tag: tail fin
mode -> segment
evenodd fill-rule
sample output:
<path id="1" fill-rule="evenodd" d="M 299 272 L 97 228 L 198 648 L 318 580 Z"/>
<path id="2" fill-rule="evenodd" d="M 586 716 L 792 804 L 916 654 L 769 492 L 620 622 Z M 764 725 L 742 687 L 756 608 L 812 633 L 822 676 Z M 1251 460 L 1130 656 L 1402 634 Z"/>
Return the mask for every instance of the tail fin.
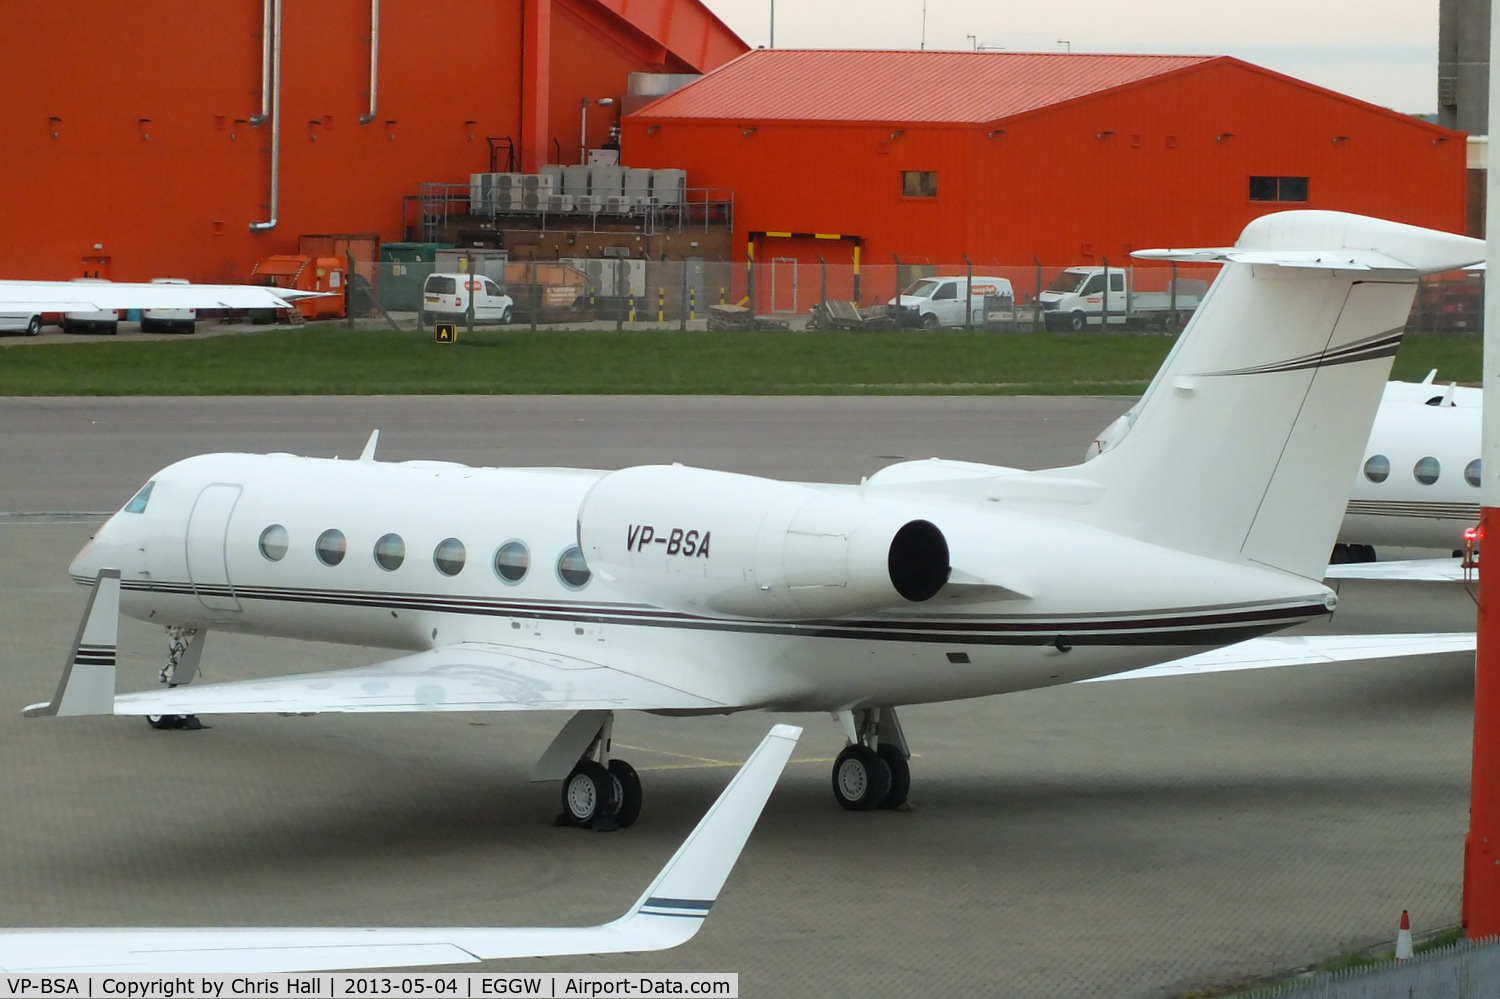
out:
<path id="1" fill-rule="evenodd" d="M 1136 255 L 1159 259 L 1222 260 L 1226 265 L 1137 408 L 1130 430 L 1117 446 L 1074 471 L 1107 487 L 1091 514 L 1099 525 L 1157 544 L 1218 558 L 1247 559 L 1316 579 L 1322 575 L 1421 274 L 1454 269 L 1484 256 L 1480 240 L 1342 213 L 1301 211 L 1268 215 L 1249 224 L 1235 247 L 1211 250 L 1147 251 Z"/>

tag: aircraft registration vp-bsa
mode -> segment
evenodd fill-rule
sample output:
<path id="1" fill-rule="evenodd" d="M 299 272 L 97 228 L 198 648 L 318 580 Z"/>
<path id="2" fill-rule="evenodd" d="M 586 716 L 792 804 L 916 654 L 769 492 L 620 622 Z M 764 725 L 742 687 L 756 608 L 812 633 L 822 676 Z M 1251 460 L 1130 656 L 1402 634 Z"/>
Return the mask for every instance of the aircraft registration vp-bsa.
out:
<path id="1" fill-rule="evenodd" d="M 1225 263 L 1180 342 L 1142 400 L 1128 435 L 1109 451 L 1077 467 L 1033 471 L 941 459 L 891 465 L 856 485 L 791 482 L 676 465 L 603 470 L 469 467 L 436 461 L 379 462 L 375 436 L 357 461 L 274 454 L 210 454 L 183 460 L 158 472 L 72 561 L 72 576 L 97 590 L 53 701 L 28 708 L 29 715 L 140 714 L 163 726 L 211 713 L 571 711 L 531 776 L 561 782 L 564 813 L 577 826 L 629 826 L 641 808 L 640 779 L 610 748 L 617 711 L 699 715 L 754 710 L 829 712 L 841 719 L 848 742 L 833 766 L 833 794 L 849 810 L 899 806 L 908 797 L 910 751 L 898 708 L 1114 676 L 1206 653 L 1330 614 L 1336 596 L 1320 582 L 1419 278 L 1482 260 L 1481 241 L 1343 213 L 1298 211 L 1254 220 L 1233 247 L 1143 252 L 1142 256 Z M 249 681 L 195 682 L 207 634 L 217 630 L 385 647 L 398 654 L 375 665 Z M 89 621 L 117 612 L 98 590 L 118 572 L 118 611 L 167 627 L 170 652 L 162 689 L 116 693 L 113 637 L 90 642 Z M 1384 636 L 1362 643 L 1348 639 L 1326 658 L 1366 658 L 1391 646 Z M 1230 651 L 1241 667 L 1275 660 Z"/>

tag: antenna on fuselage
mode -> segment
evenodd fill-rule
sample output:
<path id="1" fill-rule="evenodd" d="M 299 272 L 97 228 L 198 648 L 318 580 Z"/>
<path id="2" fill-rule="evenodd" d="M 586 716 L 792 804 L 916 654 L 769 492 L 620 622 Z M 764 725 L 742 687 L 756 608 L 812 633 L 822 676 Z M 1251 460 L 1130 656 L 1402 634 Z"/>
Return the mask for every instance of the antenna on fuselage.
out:
<path id="1" fill-rule="evenodd" d="M 370 436 L 359 458 L 359 461 L 366 462 L 372 462 L 376 461 L 375 454 L 378 442 L 380 431 L 375 428 Z"/>

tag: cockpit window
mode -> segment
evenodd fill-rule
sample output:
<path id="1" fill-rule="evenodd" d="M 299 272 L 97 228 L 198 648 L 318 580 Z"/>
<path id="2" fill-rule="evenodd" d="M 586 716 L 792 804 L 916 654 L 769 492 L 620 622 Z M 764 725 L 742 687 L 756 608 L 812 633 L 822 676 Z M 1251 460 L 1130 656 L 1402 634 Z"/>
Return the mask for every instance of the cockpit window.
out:
<path id="1" fill-rule="evenodd" d="M 154 481 L 148 481 L 138 492 L 123 508 L 123 512 L 134 513 L 143 513 L 146 508 L 154 487 Z"/>

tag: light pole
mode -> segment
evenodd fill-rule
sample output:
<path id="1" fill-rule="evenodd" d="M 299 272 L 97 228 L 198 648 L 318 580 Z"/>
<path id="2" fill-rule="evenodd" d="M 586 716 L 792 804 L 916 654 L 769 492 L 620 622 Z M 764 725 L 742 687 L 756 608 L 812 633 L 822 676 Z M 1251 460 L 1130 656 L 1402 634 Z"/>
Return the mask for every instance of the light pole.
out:
<path id="1" fill-rule="evenodd" d="M 608 107 L 614 105 L 614 99 L 606 97 L 598 99 L 581 98 L 580 165 L 587 165 L 587 110 L 591 103 L 603 107 Z"/>

